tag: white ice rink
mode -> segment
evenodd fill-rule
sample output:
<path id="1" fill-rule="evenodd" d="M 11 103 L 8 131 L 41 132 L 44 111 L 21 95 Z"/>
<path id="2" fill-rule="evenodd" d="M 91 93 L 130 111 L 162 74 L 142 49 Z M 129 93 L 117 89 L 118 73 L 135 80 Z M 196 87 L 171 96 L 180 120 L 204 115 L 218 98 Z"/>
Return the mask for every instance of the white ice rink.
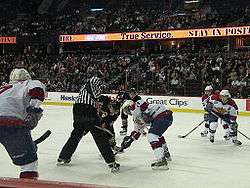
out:
<path id="1" fill-rule="evenodd" d="M 151 170 L 150 165 L 153 158 L 153 153 L 145 137 L 141 137 L 138 141 L 133 143 L 127 151 L 117 157 L 117 161 L 121 164 L 120 174 L 111 174 L 107 166 L 101 158 L 90 133 L 84 137 L 80 143 L 77 150 L 72 158 L 72 166 L 56 166 L 56 160 L 61 149 L 68 138 L 72 128 L 72 107 L 44 106 L 44 115 L 38 126 L 33 132 L 33 139 L 37 138 L 47 130 L 49 129 L 53 132 L 48 139 L 39 145 L 38 155 L 39 157 L 39 167 L 40 179 L 49 180 L 72 182 L 119 186 L 124 187 L 130 187 L 145 188 L 149 187 L 160 188 L 207 188 L 231 188 L 235 187 L 240 188 L 245 188 L 250 187 L 250 141 L 240 135 L 238 139 L 243 142 L 243 146 L 235 146 L 229 141 L 223 141 L 224 132 L 221 125 L 218 127 L 214 144 L 210 143 L 207 138 L 200 138 L 200 129 L 195 131 L 190 135 L 183 139 L 176 137 L 180 134 L 184 135 L 202 120 L 202 114 L 182 113 L 174 113 L 174 123 L 168 130 L 165 135 L 172 157 L 173 161 L 169 163 L 170 170 L 166 171 L 155 171 Z M 13 165 L 2 145 L 0 147 L 0 177 L 18 177 L 19 172 L 19 168 Z M 250 117 L 239 116 L 238 121 L 240 131 L 250 136 Z M 120 128 L 121 120 L 119 119 L 115 124 L 115 128 L 118 132 Z M 117 141 L 119 145 L 123 138 L 117 134 Z"/>

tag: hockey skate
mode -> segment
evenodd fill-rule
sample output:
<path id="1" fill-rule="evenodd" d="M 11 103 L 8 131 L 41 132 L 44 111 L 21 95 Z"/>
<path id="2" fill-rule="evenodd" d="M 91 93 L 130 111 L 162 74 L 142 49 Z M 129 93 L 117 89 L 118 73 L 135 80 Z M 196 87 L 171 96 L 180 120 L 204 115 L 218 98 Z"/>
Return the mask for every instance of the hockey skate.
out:
<path id="1" fill-rule="evenodd" d="M 165 146 L 167 145 L 163 146 L 164 153 L 163 153 L 166 160 L 168 161 L 172 161 L 170 153 L 167 146 Z"/>
<path id="2" fill-rule="evenodd" d="M 108 165 L 111 170 L 112 174 L 113 173 L 119 172 L 120 166 L 120 164 L 115 162 L 111 163 L 108 164 Z"/>
<path id="3" fill-rule="evenodd" d="M 127 128 L 122 128 L 121 132 L 120 130 L 120 135 L 123 136 L 127 135 Z"/>
<path id="4" fill-rule="evenodd" d="M 167 161 L 172 161 L 171 155 L 170 155 L 169 151 L 165 151 L 164 149 L 164 156 Z"/>
<path id="5" fill-rule="evenodd" d="M 154 162 L 151 164 L 151 168 L 154 170 L 168 170 L 169 169 L 167 160 L 164 158 L 166 157 L 162 158 L 161 160 Z"/>
<path id="6" fill-rule="evenodd" d="M 209 139 L 211 143 L 214 143 L 214 135 L 210 135 Z"/>
<path id="7" fill-rule="evenodd" d="M 57 161 L 57 166 L 66 166 L 70 164 L 71 160 L 72 159 L 66 159 L 58 158 Z"/>
<path id="8" fill-rule="evenodd" d="M 209 131 L 205 130 L 200 133 L 201 135 L 201 137 L 207 137 L 208 132 Z"/>
<path id="9" fill-rule="evenodd" d="M 224 136 L 224 138 L 226 141 L 230 140 L 230 135 L 226 133 Z"/>
<path id="10" fill-rule="evenodd" d="M 242 143 L 242 142 L 238 140 L 232 140 L 233 143 L 238 146 L 243 144 Z"/>

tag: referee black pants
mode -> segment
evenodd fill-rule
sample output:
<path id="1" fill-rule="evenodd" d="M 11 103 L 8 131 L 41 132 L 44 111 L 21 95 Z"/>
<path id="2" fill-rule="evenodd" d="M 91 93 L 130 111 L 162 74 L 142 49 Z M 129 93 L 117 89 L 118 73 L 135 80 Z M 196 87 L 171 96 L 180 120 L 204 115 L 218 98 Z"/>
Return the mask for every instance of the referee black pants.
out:
<path id="1" fill-rule="evenodd" d="M 70 159 L 75 151 L 79 143 L 83 136 L 89 132 L 91 133 L 98 148 L 106 163 L 110 163 L 115 161 L 115 157 L 109 143 L 109 136 L 103 131 L 95 127 L 96 126 L 100 126 L 101 123 L 99 118 L 97 114 L 97 111 L 93 106 L 84 104 L 74 104 L 73 109 L 73 117 L 74 121 L 73 126 L 73 131 L 72 131 L 70 136 L 60 153 L 59 158 L 64 159 Z"/>

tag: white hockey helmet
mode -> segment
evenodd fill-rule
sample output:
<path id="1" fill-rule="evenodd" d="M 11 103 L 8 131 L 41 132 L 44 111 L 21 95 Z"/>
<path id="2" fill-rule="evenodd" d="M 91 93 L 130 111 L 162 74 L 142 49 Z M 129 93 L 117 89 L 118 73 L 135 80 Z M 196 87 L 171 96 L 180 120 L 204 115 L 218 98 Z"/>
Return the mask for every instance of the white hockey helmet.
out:
<path id="1" fill-rule="evenodd" d="M 227 102 L 230 97 L 231 99 L 231 96 L 228 90 L 221 90 L 220 95 L 220 97 L 223 103 Z"/>
<path id="2" fill-rule="evenodd" d="M 205 87 L 205 91 L 212 91 L 213 89 L 214 88 L 210 85 L 209 85 Z"/>
<path id="3" fill-rule="evenodd" d="M 31 79 L 31 77 L 27 70 L 23 68 L 16 68 L 15 70 L 14 68 L 10 74 L 10 78 L 9 76 L 10 83 L 15 83 L 21 81 L 23 81 Z"/>
<path id="4" fill-rule="evenodd" d="M 211 85 L 207 85 L 209 86 L 206 86 L 204 92 L 205 90 L 205 94 L 210 95 L 211 95 L 212 91 L 213 91 L 213 87 Z"/>
<path id="5" fill-rule="evenodd" d="M 231 96 L 229 91 L 227 90 L 221 90 L 220 95 L 222 96 L 226 96 L 230 98 Z"/>
<path id="6" fill-rule="evenodd" d="M 121 109 L 124 113 L 124 114 L 128 115 L 132 115 L 130 109 L 131 111 L 131 108 L 134 103 L 132 100 L 126 100 L 122 106 Z"/>

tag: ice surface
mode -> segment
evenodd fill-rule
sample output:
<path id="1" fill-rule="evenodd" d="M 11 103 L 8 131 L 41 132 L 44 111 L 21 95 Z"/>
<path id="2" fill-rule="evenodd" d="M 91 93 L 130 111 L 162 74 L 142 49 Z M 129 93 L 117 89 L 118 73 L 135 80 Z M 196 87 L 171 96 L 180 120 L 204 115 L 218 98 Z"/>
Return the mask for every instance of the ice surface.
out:
<path id="1" fill-rule="evenodd" d="M 163 188 L 167 187 L 176 188 L 195 188 L 199 187 L 220 188 L 229 188 L 233 187 L 242 188 L 250 187 L 250 141 L 240 135 L 238 139 L 243 142 L 243 146 L 235 146 L 229 141 L 224 141 L 223 138 L 224 133 L 221 125 L 218 127 L 214 143 L 210 143 L 207 138 L 201 138 L 200 133 L 201 129 L 198 129 L 184 139 L 176 137 L 180 134 L 184 135 L 202 120 L 203 114 L 181 113 L 174 113 L 174 124 L 166 131 L 165 136 L 173 161 L 169 163 L 170 170 L 166 171 L 155 171 L 151 170 L 150 165 L 153 158 L 153 153 L 147 141 L 146 137 L 142 137 L 130 146 L 125 153 L 118 155 L 117 160 L 121 165 L 121 169 L 119 174 L 111 174 L 107 166 L 101 158 L 93 140 L 91 135 L 89 134 L 82 139 L 73 157 L 71 166 L 56 166 L 56 160 L 61 149 L 68 138 L 72 128 L 72 107 L 44 106 L 44 115 L 38 126 L 33 132 L 34 140 L 50 128 L 52 132 L 51 136 L 45 141 L 39 145 L 39 167 L 40 179 L 72 182 L 119 186 L 123 187 L 127 187 L 148 188 L 146 187 Z M 19 167 L 13 166 L 4 148 L 0 144 L 0 177 L 18 177 L 19 171 Z M 250 117 L 239 116 L 238 121 L 240 130 L 250 137 Z M 121 121 L 119 118 L 115 124 L 116 132 L 119 132 Z M 122 137 L 117 134 L 117 142 L 121 143 Z M 130 126 L 132 120 L 129 118 Z M 132 125 L 129 129 L 132 130 Z"/>

